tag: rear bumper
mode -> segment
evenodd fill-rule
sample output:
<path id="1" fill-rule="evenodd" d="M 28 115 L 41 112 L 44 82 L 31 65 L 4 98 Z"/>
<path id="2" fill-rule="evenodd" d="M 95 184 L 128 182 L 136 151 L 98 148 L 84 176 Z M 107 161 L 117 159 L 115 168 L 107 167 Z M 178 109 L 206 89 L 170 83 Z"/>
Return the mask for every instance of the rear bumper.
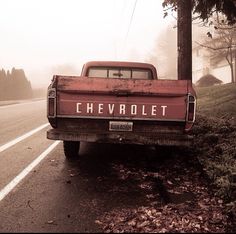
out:
<path id="1" fill-rule="evenodd" d="M 64 131 L 56 129 L 51 129 L 47 131 L 47 138 L 52 140 L 73 141 L 89 142 L 106 143 L 132 144 L 151 145 L 161 145 L 184 146 L 190 146 L 193 140 L 193 136 L 188 135 L 183 133 L 184 134 L 163 134 L 165 133 L 157 134 L 146 134 L 130 133 L 128 132 L 124 133 L 120 132 L 100 133 L 81 133 L 69 131 Z"/>

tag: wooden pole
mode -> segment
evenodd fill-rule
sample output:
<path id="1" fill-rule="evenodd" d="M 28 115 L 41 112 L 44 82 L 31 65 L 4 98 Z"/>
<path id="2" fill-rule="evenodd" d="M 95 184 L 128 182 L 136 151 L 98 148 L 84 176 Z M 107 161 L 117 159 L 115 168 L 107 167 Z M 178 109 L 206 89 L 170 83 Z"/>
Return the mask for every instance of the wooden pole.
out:
<path id="1" fill-rule="evenodd" d="M 191 4 L 192 0 L 178 0 L 177 11 L 177 26 L 178 30 L 177 35 L 178 57 L 178 80 L 192 80 L 192 13 Z"/>

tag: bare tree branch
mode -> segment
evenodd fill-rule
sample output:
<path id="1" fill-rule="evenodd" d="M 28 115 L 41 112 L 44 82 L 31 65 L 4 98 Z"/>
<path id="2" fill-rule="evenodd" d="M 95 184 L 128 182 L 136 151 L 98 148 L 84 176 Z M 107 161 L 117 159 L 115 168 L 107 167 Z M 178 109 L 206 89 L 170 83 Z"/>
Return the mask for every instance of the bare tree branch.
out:
<path id="1" fill-rule="evenodd" d="M 198 45 L 203 47 L 206 48 L 213 50 L 217 51 L 216 50 L 228 49 L 229 47 L 230 46 L 225 46 L 219 47 L 215 48 L 217 47 L 214 47 L 200 43 L 196 41 L 195 40 L 196 45 L 197 43 Z M 236 43 L 235 45 L 232 45 L 232 47 L 236 47 Z"/>

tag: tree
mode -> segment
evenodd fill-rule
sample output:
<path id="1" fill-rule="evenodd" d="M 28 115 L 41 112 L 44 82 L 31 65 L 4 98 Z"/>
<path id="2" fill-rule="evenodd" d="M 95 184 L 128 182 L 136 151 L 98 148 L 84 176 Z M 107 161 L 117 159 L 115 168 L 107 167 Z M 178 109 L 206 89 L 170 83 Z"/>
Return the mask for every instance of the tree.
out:
<path id="1" fill-rule="evenodd" d="M 196 42 L 201 46 L 204 47 L 209 50 L 212 58 L 215 58 L 216 61 L 223 56 L 224 56 L 228 63 L 230 68 L 231 74 L 231 83 L 235 83 L 236 81 L 236 64 L 235 66 L 236 60 L 236 24 L 234 25 L 228 25 L 228 24 L 224 16 L 217 14 L 216 14 L 209 23 L 208 25 L 212 26 L 214 29 L 213 28 L 213 33 L 208 32 L 208 37 L 210 38 L 203 43 Z"/>
<path id="2" fill-rule="evenodd" d="M 191 0 L 192 3 L 192 7 L 191 7 L 193 14 L 197 14 L 199 18 L 204 21 L 208 21 L 215 12 L 221 12 L 224 16 L 225 14 L 228 23 L 231 24 L 235 24 L 236 22 L 236 1 L 234 0 Z M 177 9 L 177 5 L 180 0 L 163 0 L 163 4 L 162 4 L 166 13 L 164 14 L 167 15 L 167 10 L 170 9 L 174 11 L 178 10 Z M 189 2 L 190 0 L 185 0 L 185 2 Z"/>
<path id="3" fill-rule="evenodd" d="M 187 79 L 192 80 L 192 38 L 191 36 L 192 14 L 190 13 L 197 14 L 200 19 L 204 21 L 208 21 L 208 19 L 212 16 L 214 12 L 222 12 L 226 16 L 228 24 L 234 24 L 236 21 L 236 4 L 235 0 L 175 0 L 163 0 L 163 5 L 165 13 L 164 16 L 166 16 L 169 9 L 173 11 L 178 11 L 178 19 L 177 17 L 178 23 L 178 79 Z"/>
<path id="4" fill-rule="evenodd" d="M 23 69 L 18 69 L 12 68 L 11 72 L 8 70 L 6 73 L 4 69 L 0 70 L 0 100 L 23 99 L 26 98 L 32 98 L 32 89 L 30 81 L 28 81 L 24 71 Z"/>

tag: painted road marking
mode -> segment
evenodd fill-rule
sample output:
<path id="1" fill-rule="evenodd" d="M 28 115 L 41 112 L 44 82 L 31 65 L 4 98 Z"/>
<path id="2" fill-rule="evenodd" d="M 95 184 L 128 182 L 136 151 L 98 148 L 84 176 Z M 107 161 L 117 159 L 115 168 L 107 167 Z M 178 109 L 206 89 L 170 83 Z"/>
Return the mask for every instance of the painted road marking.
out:
<path id="1" fill-rule="evenodd" d="M 4 199 L 4 197 L 8 195 L 17 185 L 21 181 L 28 175 L 30 171 L 31 171 L 54 149 L 60 142 L 61 141 L 56 141 L 51 145 L 40 155 L 30 164 L 19 174 L 7 185 L 1 190 L 0 191 L 0 201 Z"/>
<path id="2" fill-rule="evenodd" d="M 39 131 L 48 126 L 49 126 L 49 123 L 45 123 L 47 124 L 44 124 L 35 129 L 34 129 L 27 133 L 7 143 L 1 146 L 0 147 L 0 152 L 2 152 L 12 146 L 25 139 L 29 137 Z"/>
<path id="3" fill-rule="evenodd" d="M 22 102 L 19 100 L 20 101 L 16 101 L 18 100 L 10 102 L 6 102 L 6 104 L 4 104 L 4 100 L 2 103 L 0 100 L 0 109 L 4 109 L 16 106 L 25 105 L 26 105 L 38 102 L 44 102 L 47 100 L 43 99 L 44 100 L 40 99 L 38 100 L 26 102 Z"/>

